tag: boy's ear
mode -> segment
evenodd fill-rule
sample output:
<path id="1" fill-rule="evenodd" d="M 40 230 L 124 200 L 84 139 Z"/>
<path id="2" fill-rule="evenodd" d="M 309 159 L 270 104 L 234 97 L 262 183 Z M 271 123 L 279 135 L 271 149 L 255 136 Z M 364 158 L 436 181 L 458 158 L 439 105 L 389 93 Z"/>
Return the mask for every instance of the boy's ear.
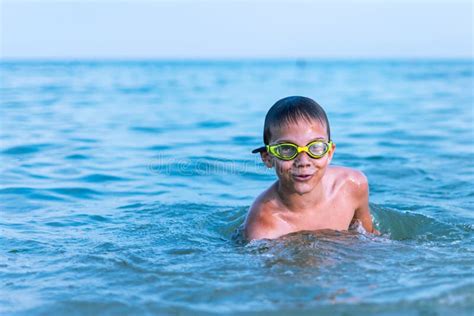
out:
<path id="1" fill-rule="evenodd" d="M 271 155 L 268 152 L 264 151 L 265 152 L 260 152 L 261 158 L 264 163 L 268 168 L 272 168 L 273 167 L 273 163 Z"/>

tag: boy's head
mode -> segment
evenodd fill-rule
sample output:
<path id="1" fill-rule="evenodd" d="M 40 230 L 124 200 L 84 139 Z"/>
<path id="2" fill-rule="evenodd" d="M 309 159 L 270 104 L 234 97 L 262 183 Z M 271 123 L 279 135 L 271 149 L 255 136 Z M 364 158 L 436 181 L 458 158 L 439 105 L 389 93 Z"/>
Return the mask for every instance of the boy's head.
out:
<path id="1" fill-rule="evenodd" d="M 321 180 L 331 160 L 335 150 L 335 145 L 330 138 L 330 128 L 326 113 L 320 105 L 310 98 L 298 96 L 284 98 L 278 101 L 271 107 L 266 116 L 264 126 L 264 142 L 266 146 L 256 149 L 253 153 L 260 152 L 263 161 L 268 168 L 275 167 L 280 185 L 291 191 L 300 194 L 311 192 Z"/>
<path id="2" fill-rule="evenodd" d="M 269 145 L 272 138 L 272 130 L 290 124 L 296 124 L 301 121 L 319 121 L 326 129 L 327 141 L 331 141 L 330 128 L 329 122 L 326 114 L 323 108 L 316 102 L 310 98 L 299 96 L 290 96 L 279 100 L 270 108 L 266 115 L 264 125 L 263 140 L 265 145 Z M 257 149 L 254 152 L 262 151 L 265 147 Z"/>
<path id="3" fill-rule="evenodd" d="M 314 120 L 318 121 L 326 127 L 328 141 L 330 141 L 330 128 L 327 116 L 323 108 L 316 102 L 310 98 L 299 96 L 291 96 L 279 100 L 271 107 L 267 114 L 265 119 L 263 140 L 265 145 L 269 145 L 272 134 L 272 128 L 277 128 L 290 123 L 297 123 L 302 120 L 310 121 Z"/>

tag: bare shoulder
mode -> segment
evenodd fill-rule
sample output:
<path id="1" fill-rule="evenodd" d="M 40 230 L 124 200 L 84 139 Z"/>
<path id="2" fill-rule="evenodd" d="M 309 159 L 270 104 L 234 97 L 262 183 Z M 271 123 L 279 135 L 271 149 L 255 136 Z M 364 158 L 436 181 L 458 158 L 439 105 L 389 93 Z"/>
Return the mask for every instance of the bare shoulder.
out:
<path id="1" fill-rule="evenodd" d="M 272 187 L 258 197 L 251 206 L 244 224 L 244 232 L 247 240 L 262 239 L 267 238 L 272 239 L 280 236 L 280 224 L 275 214 L 278 209 L 276 202 L 273 196 Z"/>
<path id="2" fill-rule="evenodd" d="M 333 180 L 333 185 L 344 189 L 349 191 L 355 195 L 358 196 L 367 194 L 368 190 L 368 182 L 367 178 L 363 172 L 358 170 L 346 167 L 338 166 L 331 166 L 328 170 L 330 173 Z"/>

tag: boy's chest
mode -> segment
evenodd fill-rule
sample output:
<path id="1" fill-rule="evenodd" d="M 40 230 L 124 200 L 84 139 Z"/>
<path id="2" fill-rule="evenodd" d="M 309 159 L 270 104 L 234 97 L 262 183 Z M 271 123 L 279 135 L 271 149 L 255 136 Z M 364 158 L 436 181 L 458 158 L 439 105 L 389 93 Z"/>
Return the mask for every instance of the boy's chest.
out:
<path id="1" fill-rule="evenodd" d="M 283 216 L 282 218 L 288 225 L 288 229 L 293 231 L 308 230 L 333 229 L 334 230 L 347 230 L 353 218 L 355 209 L 353 203 L 347 200 L 330 200 L 320 205 L 316 205 L 312 208 L 300 213 L 294 213 L 290 215 Z"/>

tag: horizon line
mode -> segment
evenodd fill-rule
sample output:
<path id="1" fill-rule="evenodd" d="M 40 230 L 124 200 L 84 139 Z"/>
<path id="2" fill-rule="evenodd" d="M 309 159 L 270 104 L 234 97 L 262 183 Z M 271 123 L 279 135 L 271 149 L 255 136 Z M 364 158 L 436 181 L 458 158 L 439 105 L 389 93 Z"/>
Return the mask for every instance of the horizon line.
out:
<path id="1" fill-rule="evenodd" d="M 291 62 L 301 62 L 326 61 L 412 61 L 427 60 L 434 61 L 453 60 L 474 61 L 474 55 L 469 56 L 378 56 L 374 57 L 360 56 L 348 57 L 330 57 L 326 56 L 314 57 L 303 57 L 299 56 L 291 57 L 207 57 L 121 57 L 56 57 L 11 57 L 13 56 L 4 57 L 0 56 L 0 62 L 19 62 L 23 61 L 27 62 L 58 61 L 80 61 L 103 62 L 136 62 L 140 61 L 173 62 L 233 62 L 231 61 L 239 62 L 243 61 L 256 62 L 272 62 L 277 61 L 282 62 L 286 61 Z"/>

